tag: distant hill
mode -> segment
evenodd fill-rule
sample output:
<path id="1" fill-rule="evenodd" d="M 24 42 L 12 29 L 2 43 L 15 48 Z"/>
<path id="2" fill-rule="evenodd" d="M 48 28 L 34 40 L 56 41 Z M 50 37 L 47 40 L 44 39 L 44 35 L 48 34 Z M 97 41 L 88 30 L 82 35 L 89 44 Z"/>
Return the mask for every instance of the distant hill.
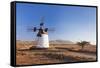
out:
<path id="1" fill-rule="evenodd" d="M 76 44 L 74 42 L 67 40 L 52 40 L 48 42 L 51 44 Z M 17 40 L 17 43 L 30 44 L 36 43 L 36 41 L 27 41 Z"/>
<path id="2" fill-rule="evenodd" d="M 76 44 L 74 42 L 67 40 L 53 40 L 48 42 L 51 44 Z"/>

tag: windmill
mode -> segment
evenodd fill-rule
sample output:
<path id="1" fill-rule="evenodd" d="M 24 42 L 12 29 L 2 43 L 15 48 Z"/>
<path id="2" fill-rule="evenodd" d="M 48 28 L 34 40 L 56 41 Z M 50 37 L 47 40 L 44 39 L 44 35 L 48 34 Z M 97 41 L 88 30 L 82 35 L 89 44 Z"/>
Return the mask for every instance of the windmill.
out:
<path id="1" fill-rule="evenodd" d="M 33 33 L 34 32 L 37 32 L 36 36 L 37 38 L 36 43 L 37 41 L 36 48 L 49 48 L 49 44 L 48 31 L 54 31 L 54 29 L 49 29 L 44 27 L 44 17 L 42 17 L 41 20 L 39 27 L 40 28 L 35 27 L 31 29 Z"/>

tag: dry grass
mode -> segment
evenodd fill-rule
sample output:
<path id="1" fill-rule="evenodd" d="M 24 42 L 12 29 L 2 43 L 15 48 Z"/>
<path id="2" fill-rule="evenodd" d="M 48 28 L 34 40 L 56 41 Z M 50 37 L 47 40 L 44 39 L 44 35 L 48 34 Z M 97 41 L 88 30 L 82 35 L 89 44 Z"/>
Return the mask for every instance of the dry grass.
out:
<path id="1" fill-rule="evenodd" d="M 56 63 L 71 62 L 86 61 L 95 61 L 96 59 L 96 46 L 91 46 L 93 45 L 84 46 L 86 47 L 82 50 L 80 50 L 80 46 L 73 44 L 65 44 L 67 45 L 63 44 L 62 45 L 54 44 L 50 44 L 50 48 L 46 49 L 41 49 L 35 48 L 35 43 L 29 42 L 23 42 L 19 41 L 21 42 L 17 42 L 16 57 L 17 57 L 16 60 L 17 65 L 24 65 L 39 64 L 45 64 Z"/>

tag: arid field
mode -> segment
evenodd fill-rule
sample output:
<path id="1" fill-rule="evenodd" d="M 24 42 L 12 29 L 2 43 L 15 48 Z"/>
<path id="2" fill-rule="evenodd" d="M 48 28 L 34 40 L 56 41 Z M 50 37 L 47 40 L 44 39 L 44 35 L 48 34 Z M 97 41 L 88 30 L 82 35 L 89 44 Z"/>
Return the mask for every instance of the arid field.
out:
<path id="1" fill-rule="evenodd" d="M 50 44 L 50 48 L 46 49 L 39 49 L 35 47 L 36 43 L 31 41 L 17 41 L 16 48 L 16 64 L 19 65 L 30 65 L 39 64 L 43 64 L 58 63 L 65 63 L 65 62 L 67 63 L 72 62 L 87 61 L 96 61 L 96 46 L 94 45 L 89 45 L 85 46 L 82 50 L 81 47 L 79 45 L 75 44 L 56 44 L 58 43 L 54 44 L 52 44 L 54 43 Z"/>

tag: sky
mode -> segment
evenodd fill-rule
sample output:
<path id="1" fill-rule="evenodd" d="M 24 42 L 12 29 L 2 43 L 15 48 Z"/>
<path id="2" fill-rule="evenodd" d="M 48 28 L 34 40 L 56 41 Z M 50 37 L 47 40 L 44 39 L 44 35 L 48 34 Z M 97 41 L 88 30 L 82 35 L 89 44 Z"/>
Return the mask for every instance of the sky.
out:
<path id="1" fill-rule="evenodd" d="M 32 40 L 36 39 L 36 32 L 28 31 L 29 28 L 38 27 L 39 27 L 39 25 L 41 21 L 41 17 L 44 17 L 45 28 L 46 27 L 51 29 L 54 28 L 55 31 L 49 31 L 48 33 L 50 41 L 51 40 L 69 40 L 74 42 L 81 41 L 88 41 L 94 44 L 96 43 L 96 8 L 94 7 L 88 7 L 72 6 L 51 5 L 37 4 L 21 3 L 17 3 L 16 6 L 16 34 L 17 32 L 16 36 L 17 40 Z"/>

